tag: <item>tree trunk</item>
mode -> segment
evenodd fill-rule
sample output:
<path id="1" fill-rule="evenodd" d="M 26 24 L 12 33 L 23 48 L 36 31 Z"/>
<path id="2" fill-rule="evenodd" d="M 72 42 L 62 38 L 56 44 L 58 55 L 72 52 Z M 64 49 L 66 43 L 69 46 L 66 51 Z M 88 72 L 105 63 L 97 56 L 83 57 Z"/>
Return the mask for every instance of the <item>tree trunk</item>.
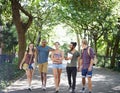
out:
<path id="1" fill-rule="evenodd" d="M 119 49 L 120 36 L 120 30 L 119 30 L 116 37 L 115 43 L 113 49 L 113 53 L 111 59 L 111 68 L 114 68 L 115 66 L 115 58 L 117 53 L 118 47 Z"/>
<path id="2" fill-rule="evenodd" d="M 107 43 L 106 52 L 105 56 L 108 57 L 109 55 L 109 46 L 110 48 L 109 44 L 110 46 L 109 42 L 109 40 Z"/>
<path id="3" fill-rule="evenodd" d="M 80 38 L 77 30 L 76 33 L 76 34 L 78 46 L 78 51 L 80 51 Z"/>
<path id="4" fill-rule="evenodd" d="M 19 58 L 19 65 L 24 55 L 24 53 L 26 49 L 26 37 L 24 32 L 22 33 L 23 32 L 19 33 L 18 38 L 19 50 L 18 54 Z"/>
<path id="5" fill-rule="evenodd" d="M 97 55 L 97 41 L 98 40 L 94 39 L 94 46 L 95 50 L 94 50 Z"/>
<path id="6" fill-rule="evenodd" d="M 32 18 L 32 14 L 31 16 L 27 11 L 25 11 L 21 5 L 20 6 L 19 0 L 11 0 L 12 11 L 13 21 L 16 27 L 18 35 L 18 39 L 19 49 L 18 55 L 19 59 L 19 63 L 18 63 L 19 65 L 24 55 L 24 53 L 26 49 L 26 39 L 25 34 L 27 31 L 32 22 L 33 16 Z M 25 23 L 23 23 L 21 18 L 20 17 L 20 9 L 21 11 L 22 12 L 27 16 L 29 17 L 28 21 Z"/>

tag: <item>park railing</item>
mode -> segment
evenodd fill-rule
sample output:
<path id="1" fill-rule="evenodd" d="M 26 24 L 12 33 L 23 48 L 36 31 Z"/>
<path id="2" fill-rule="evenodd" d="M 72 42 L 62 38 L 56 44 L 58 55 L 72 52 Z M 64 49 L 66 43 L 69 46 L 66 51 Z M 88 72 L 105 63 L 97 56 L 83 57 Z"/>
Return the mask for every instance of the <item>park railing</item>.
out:
<path id="1" fill-rule="evenodd" d="M 6 54 L 2 54 L 1 56 L 0 54 L 0 63 L 7 62 L 12 63 L 15 57 L 12 53 L 11 55 Z"/>
<path id="2" fill-rule="evenodd" d="M 22 70 L 19 70 L 18 65 L 18 57 L 17 59 L 14 55 L 10 55 L 4 54 L 6 55 L 0 55 L 0 90 L 4 88 L 9 85 L 10 85 L 11 81 L 14 81 L 16 78 L 21 77 L 19 76 L 24 73 L 23 72 Z"/>
<path id="3" fill-rule="evenodd" d="M 113 57 L 109 56 L 108 57 L 99 55 L 96 57 L 98 58 L 98 62 L 97 65 L 99 66 L 106 67 L 110 67 L 111 62 L 111 58 Z M 120 56 L 116 56 L 118 57 L 115 57 L 115 68 L 120 69 Z"/>

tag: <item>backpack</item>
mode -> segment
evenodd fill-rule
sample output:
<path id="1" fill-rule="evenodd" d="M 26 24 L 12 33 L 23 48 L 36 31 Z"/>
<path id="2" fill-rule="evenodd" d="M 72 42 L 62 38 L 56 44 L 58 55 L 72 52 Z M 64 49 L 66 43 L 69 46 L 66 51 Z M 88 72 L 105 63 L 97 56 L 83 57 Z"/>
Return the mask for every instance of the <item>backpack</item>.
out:
<path id="1" fill-rule="evenodd" d="M 94 56 L 93 65 L 96 65 L 98 60 L 97 59 L 96 55 L 95 54 L 94 52 Z M 87 49 L 88 52 L 89 57 L 90 55 L 90 47 L 88 47 L 88 51 Z"/>

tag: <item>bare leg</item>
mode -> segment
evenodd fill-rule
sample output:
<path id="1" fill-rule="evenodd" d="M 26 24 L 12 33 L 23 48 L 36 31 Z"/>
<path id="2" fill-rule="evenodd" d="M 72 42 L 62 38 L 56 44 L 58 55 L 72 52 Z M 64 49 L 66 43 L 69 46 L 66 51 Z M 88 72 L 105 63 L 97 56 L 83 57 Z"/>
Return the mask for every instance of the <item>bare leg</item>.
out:
<path id="1" fill-rule="evenodd" d="M 59 89 L 60 79 L 62 71 L 62 69 L 58 69 L 57 71 L 58 73 L 58 77 L 57 86 Z"/>
<path id="2" fill-rule="evenodd" d="M 41 80 L 43 86 L 43 72 L 41 72 Z"/>
<path id="3" fill-rule="evenodd" d="M 47 74 L 45 73 L 43 73 L 43 85 L 46 86 L 47 76 Z"/>
<path id="4" fill-rule="evenodd" d="M 31 70 L 26 70 L 27 79 L 29 87 L 31 86 L 32 79 L 33 73 L 35 71 Z"/>
<path id="5" fill-rule="evenodd" d="M 86 79 L 84 78 L 82 78 L 82 83 L 83 87 L 84 87 L 86 83 Z"/>
<path id="6" fill-rule="evenodd" d="M 54 78 L 55 87 L 57 90 L 57 84 L 58 86 L 57 81 L 58 83 L 57 77 L 58 79 L 57 74 L 57 69 L 54 68 L 53 70 L 53 74 Z"/>
<path id="7" fill-rule="evenodd" d="M 88 87 L 89 91 L 92 91 L 92 84 L 91 77 L 88 77 Z"/>

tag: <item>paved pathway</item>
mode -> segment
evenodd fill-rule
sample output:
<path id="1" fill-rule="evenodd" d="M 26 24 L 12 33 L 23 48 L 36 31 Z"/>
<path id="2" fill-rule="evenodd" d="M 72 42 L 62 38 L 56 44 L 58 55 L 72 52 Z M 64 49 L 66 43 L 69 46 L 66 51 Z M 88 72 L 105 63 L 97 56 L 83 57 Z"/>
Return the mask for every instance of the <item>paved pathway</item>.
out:
<path id="1" fill-rule="evenodd" d="M 93 80 L 93 93 L 120 93 L 120 73 L 116 72 L 106 69 L 100 68 L 96 68 L 94 67 L 92 82 Z M 40 76 L 37 70 L 36 69 L 33 79 L 33 83 L 32 81 L 33 88 L 32 92 L 31 92 L 26 89 L 27 87 L 26 80 L 26 76 L 24 76 L 20 79 L 15 82 L 10 86 L 1 92 L 0 93 L 53 93 L 55 92 L 54 85 L 54 79 L 53 79 L 51 63 L 49 65 L 49 69 L 47 77 L 48 77 L 47 82 L 47 87 L 46 91 L 43 91 L 41 88 Z M 68 88 L 68 86 L 66 74 L 65 67 L 64 68 L 64 69 L 62 73 L 60 87 L 60 92 L 58 93 L 69 93 Z M 81 93 L 79 92 L 82 87 L 81 82 L 81 72 L 78 72 L 77 77 L 76 93 Z"/>

